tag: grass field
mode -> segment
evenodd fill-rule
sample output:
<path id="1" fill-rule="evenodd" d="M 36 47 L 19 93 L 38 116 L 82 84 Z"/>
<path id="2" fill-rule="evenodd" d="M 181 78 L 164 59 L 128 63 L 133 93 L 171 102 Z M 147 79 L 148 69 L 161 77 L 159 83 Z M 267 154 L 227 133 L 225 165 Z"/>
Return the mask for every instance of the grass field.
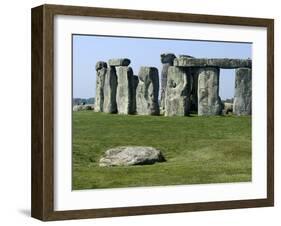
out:
<path id="1" fill-rule="evenodd" d="M 251 117 L 220 116 L 206 117 L 200 117 L 196 116 L 190 117 L 125 116 L 100 113 L 95 113 L 91 111 L 73 112 L 73 189 L 113 188 L 122 187 L 165 185 L 216 183 L 229 182 L 240 182 L 251 181 Z M 151 146 L 161 150 L 167 161 L 162 163 L 157 163 L 153 165 L 102 168 L 98 166 L 98 161 L 106 150 L 113 147 L 131 145 Z"/>

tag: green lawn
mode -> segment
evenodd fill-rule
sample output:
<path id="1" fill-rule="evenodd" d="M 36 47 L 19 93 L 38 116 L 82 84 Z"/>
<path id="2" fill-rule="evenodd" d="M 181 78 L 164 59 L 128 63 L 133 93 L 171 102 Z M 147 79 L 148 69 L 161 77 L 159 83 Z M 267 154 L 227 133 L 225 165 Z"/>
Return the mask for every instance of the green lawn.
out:
<path id="1" fill-rule="evenodd" d="M 204 117 L 195 116 L 191 117 L 138 116 L 118 115 L 99 113 L 95 113 L 91 111 L 73 112 L 73 189 L 113 188 L 120 187 L 188 184 L 209 183 L 236 182 L 251 181 L 251 117 L 220 116 Z M 152 165 L 104 168 L 98 166 L 99 159 L 108 148 L 128 145 L 151 146 L 161 150 L 167 161 Z"/>

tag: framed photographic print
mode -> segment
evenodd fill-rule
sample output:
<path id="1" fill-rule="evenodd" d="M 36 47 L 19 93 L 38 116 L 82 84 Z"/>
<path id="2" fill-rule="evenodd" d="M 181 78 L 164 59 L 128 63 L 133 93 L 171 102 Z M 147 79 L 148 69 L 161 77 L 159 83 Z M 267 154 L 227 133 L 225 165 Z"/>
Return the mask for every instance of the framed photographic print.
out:
<path id="1" fill-rule="evenodd" d="M 107 217 L 242 208 L 273 206 L 274 202 L 274 29 L 274 21 L 269 19 L 206 15 L 53 5 L 43 5 L 32 9 L 32 216 L 45 221 L 56 220 Z"/>

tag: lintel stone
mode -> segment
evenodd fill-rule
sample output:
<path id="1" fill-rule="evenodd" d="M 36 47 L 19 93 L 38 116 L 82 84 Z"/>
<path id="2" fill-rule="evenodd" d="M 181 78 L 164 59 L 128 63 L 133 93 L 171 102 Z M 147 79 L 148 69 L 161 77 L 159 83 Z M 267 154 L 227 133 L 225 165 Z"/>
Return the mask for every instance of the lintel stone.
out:
<path id="1" fill-rule="evenodd" d="M 110 66 L 128 66 L 130 63 L 131 62 L 130 59 L 124 58 L 120 58 L 118 59 L 109 59 L 108 64 Z"/>
<path id="2" fill-rule="evenodd" d="M 174 58 L 174 66 L 183 67 L 218 67 L 224 69 L 229 69 L 242 68 L 240 67 L 247 68 L 251 68 L 252 66 L 252 60 L 250 59 L 240 59 L 220 58 L 198 58 L 184 57 Z"/>

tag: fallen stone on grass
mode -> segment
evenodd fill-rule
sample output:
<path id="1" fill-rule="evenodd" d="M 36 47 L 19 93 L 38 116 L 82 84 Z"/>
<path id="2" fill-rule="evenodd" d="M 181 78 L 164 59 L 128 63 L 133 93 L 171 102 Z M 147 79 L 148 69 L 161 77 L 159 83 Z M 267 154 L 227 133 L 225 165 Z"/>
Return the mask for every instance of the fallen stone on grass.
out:
<path id="1" fill-rule="evenodd" d="M 123 166 L 140 165 L 153 164 L 156 162 L 161 162 L 165 161 L 165 159 L 160 150 L 158 150 L 152 147 L 140 146 L 121 146 L 123 147 L 118 147 L 110 149 L 106 151 L 104 156 L 100 159 L 99 166 L 103 167 L 116 166 Z"/>

